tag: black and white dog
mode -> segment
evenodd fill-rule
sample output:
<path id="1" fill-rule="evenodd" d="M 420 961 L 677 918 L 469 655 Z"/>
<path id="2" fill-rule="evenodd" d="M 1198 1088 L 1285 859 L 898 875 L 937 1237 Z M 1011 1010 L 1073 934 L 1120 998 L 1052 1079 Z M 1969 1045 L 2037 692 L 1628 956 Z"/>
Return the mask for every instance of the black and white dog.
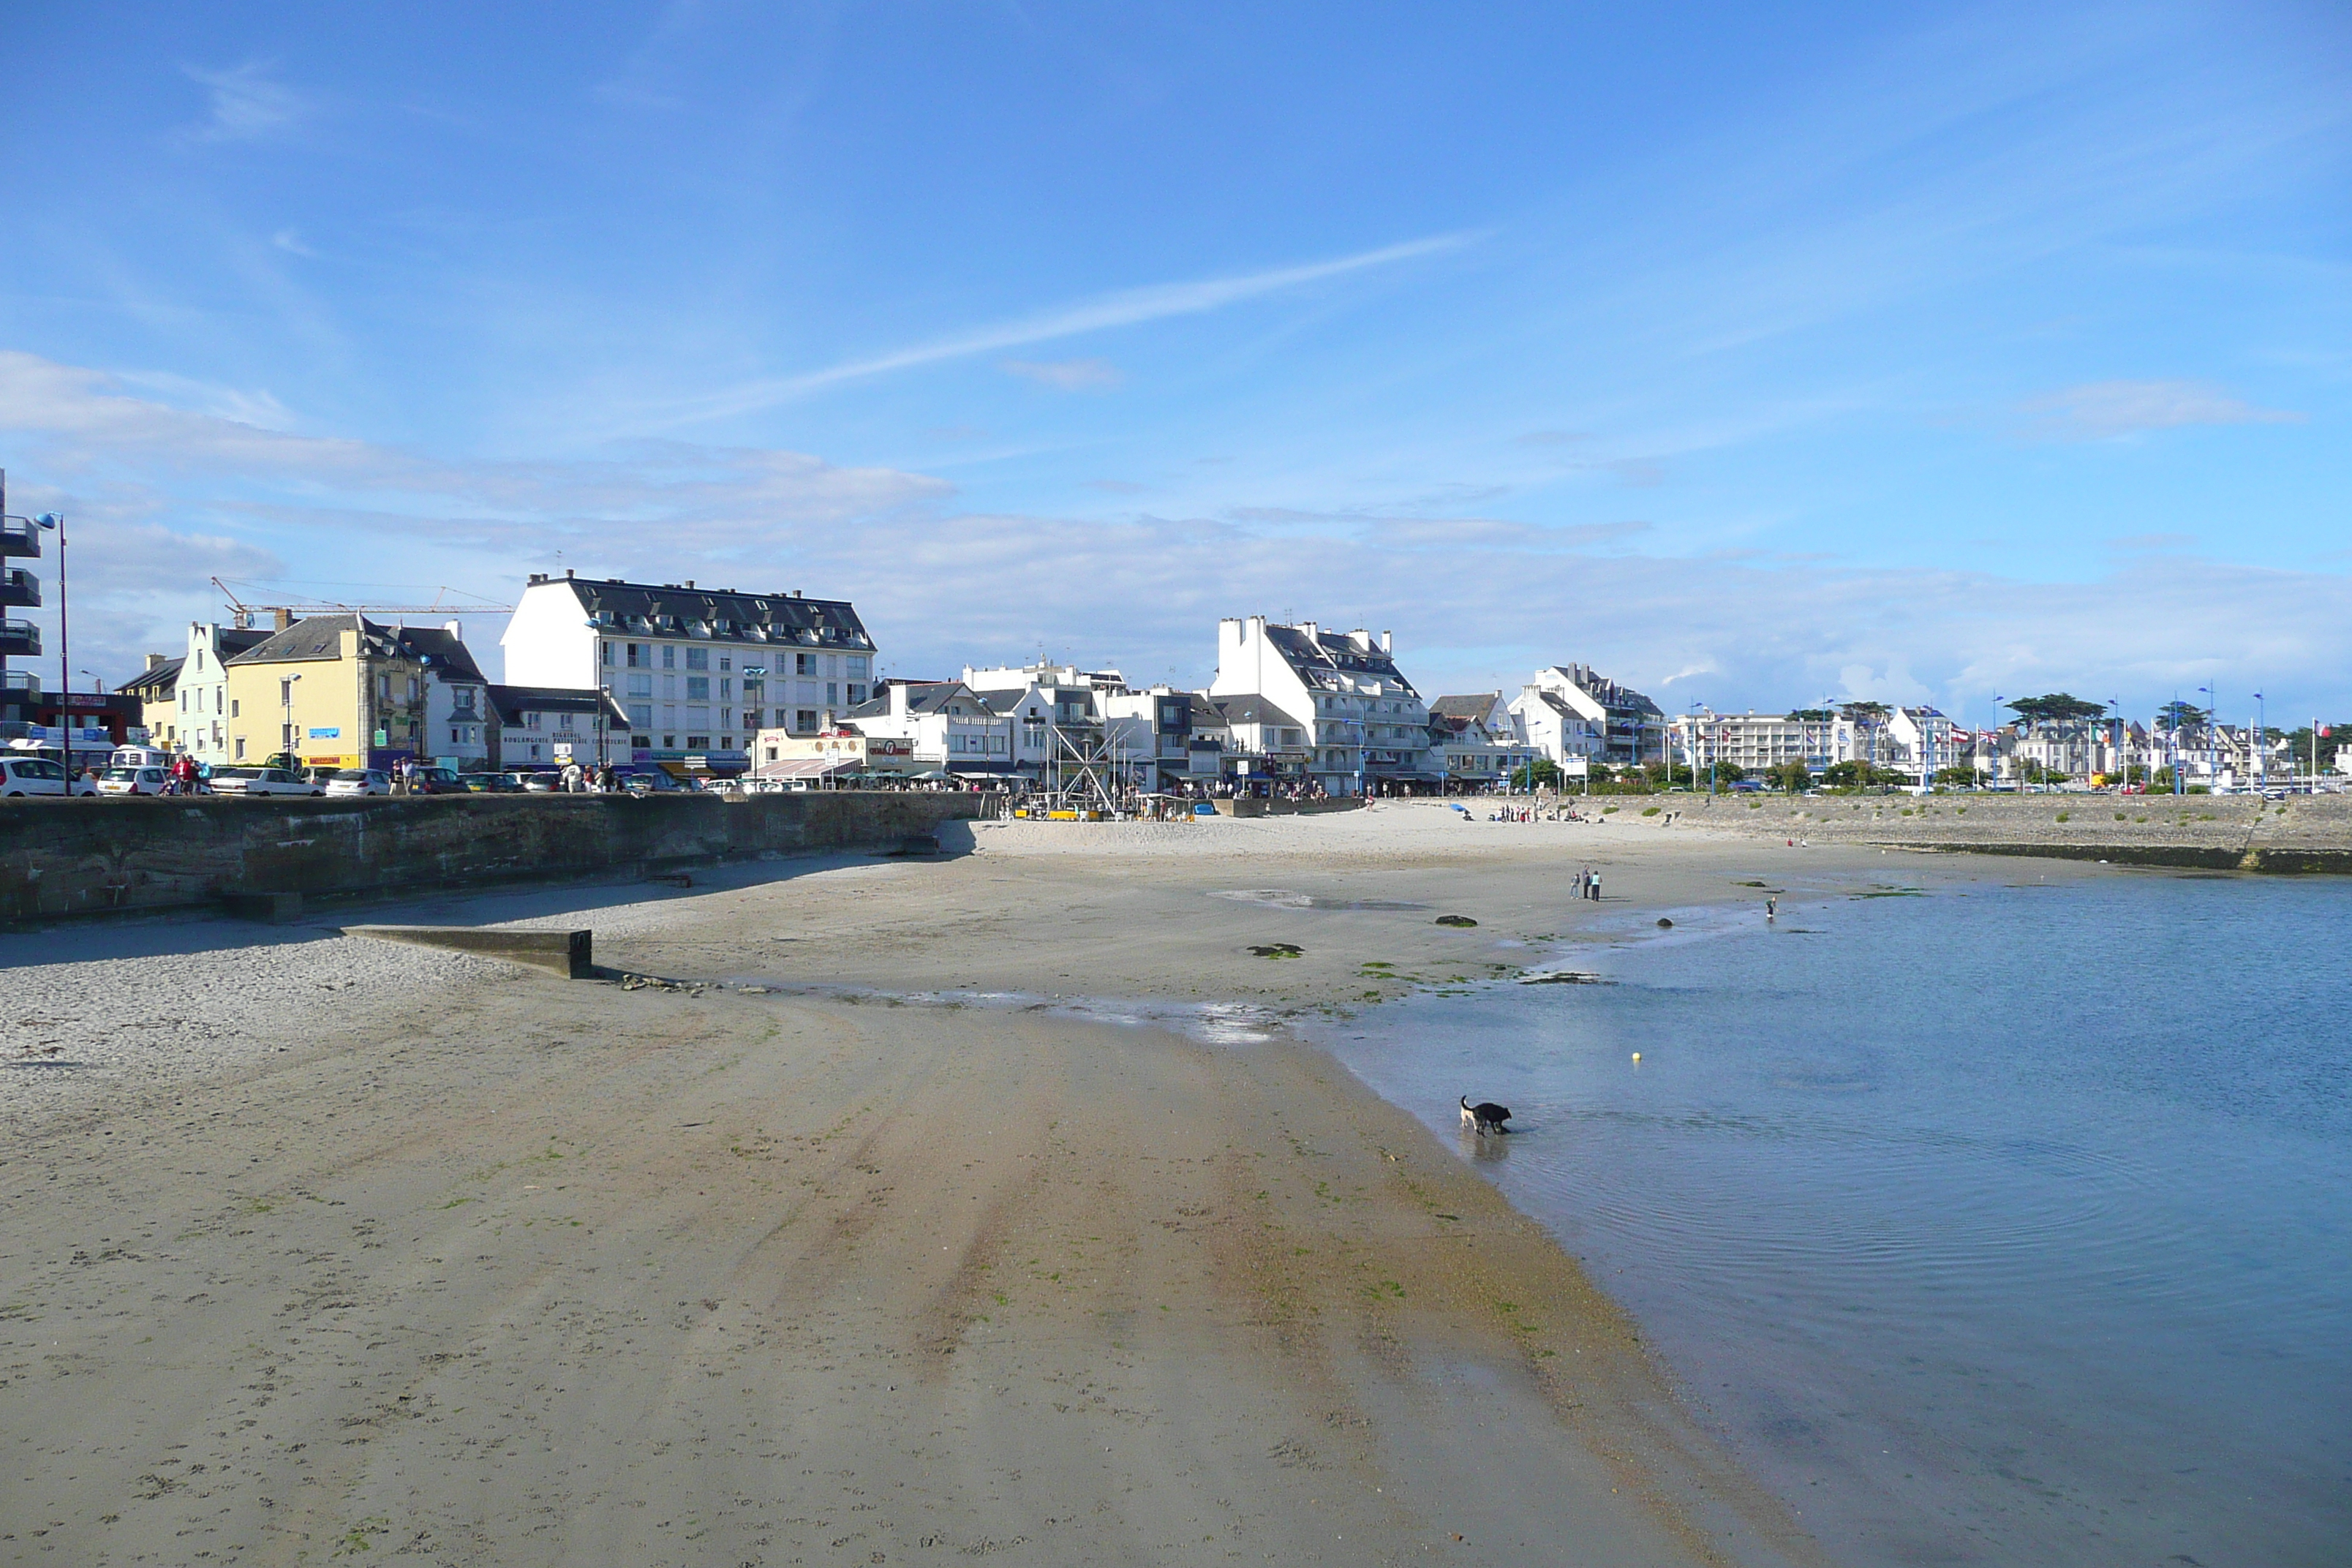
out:
<path id="1" fill-rule="evenodd" d="M 1460 1097 L 1462 1127 L 1480 1136 L 1507 1134 L 1509 1130 L 1506 1125 L 1512 1114 L 1508 1108 L 1491 1101 L 1482 1102 L 1474 1107 L 1465 1097 Z"/>

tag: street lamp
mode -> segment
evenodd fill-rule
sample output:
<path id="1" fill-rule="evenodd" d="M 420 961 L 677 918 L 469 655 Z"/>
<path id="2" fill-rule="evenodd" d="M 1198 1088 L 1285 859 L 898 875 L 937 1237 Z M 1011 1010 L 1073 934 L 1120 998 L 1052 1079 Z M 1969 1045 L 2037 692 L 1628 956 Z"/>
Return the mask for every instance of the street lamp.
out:
<path id="1" fill-rule="evenodd" d="M 44 512 L 34 520 L 38 527 L 58 532 L 59 653 L 60 668 L 59 721 L 61 755 L 68 778 L 68 791 L 72 771 L 72 741 L 69 726 L 70 671 L 67 605 L 67 536 L 63 513 Z"/>
<path id="2" fill-rule="evenodd" d="M 2267 758 L 2266 712 L 2263 694 L 2258 691 L 2253 694 L 2258 703 L 2258 717 L 2253 740 L 2258 787 L 2266 787 L 2267 782 L 2266 762 Z"/>
<path id="3" fill-rule="evenodd" d="M 291 715 L 292 698 L 294 683 L 302 679 L 301 673 L 298 672 L 281 679 L 281 749 L 287 756 L 299 762 L 299 757 L 294 747 L 295 729 Z"/>

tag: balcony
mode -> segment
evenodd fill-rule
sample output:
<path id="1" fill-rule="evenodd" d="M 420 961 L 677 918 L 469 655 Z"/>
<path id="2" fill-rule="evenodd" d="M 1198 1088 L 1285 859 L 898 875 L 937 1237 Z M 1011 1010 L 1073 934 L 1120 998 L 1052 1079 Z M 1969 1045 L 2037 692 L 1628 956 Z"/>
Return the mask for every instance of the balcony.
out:
<path id="1" fill-rule="evenodd" d="M 0 694 L 13 700 L 37 697 L 40 691 L 39 678 L 35 671 L 16 669 L 0 672 Z"/>
<path id="2" fill-rule="evenodd" d="M 0 622 L 0 657 L 36 657 L 42 653 L 41 633 L 39 627 L 31 622 L 10 619 Z"/>
<path id="3" fill-rule="evenodd" d="M 37 525 L 27 521 L 10 519 L 0 523 L 0 557 L 18 557 L 37 558 L 42 554 L 41 531 Z"/>
<path id="4" fill-rule="evenodd" d="M 9 569 L 0 574 L 0 605 L 24 607 L 38 607 L 42 605 L 41 586 L 38 579 L 30 573 L 21 569 Z"/>

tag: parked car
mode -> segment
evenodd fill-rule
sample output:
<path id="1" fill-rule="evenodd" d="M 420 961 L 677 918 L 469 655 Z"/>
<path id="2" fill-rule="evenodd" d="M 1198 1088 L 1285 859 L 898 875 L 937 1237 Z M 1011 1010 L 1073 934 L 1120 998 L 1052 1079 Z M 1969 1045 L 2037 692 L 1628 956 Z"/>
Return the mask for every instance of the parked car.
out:
<path id="1" fill-rule="evenodd" d="M 305 780 L 319 786 L 321 792 L 341 770 L 333 766 L 313 766 L 298 770 Z"/>
<path id="2" fill-rule="evenodd" d="M 108 769 L 100 778 L 97 787 L 100 794 L 106 795 L 135 795 L 156 796 L 161 795 L 169 782 L 169 776 L 164 768 L 156 766 L 115 766 Z"/>
<path id="3" fill-rule="evenodd" d="M 454 770 L 437 767 L 420 767 L 415 776 L 413 793 L 430 795 L 457 795 L 470 793 Z"/>
<path id="4" fill-rule="evenodd" d="M 458 774 L 460 783 L 468 792 L 481 794 L 512 793 L 520 787 L 518 784 L 511 782 L 512 775 L 482 772 L 471 772 Z"/>
<path id="5" fill-rule="evenodd" d="M 11 756 L 0 760 L 0 796 L 21 797 L 47 795 L 95 797 L 99 793 L 96 784 L 83 777 L 74 776 L 68 788 L 68 776 L 62 763 L 40 757 Z"/>
<path id="6" fill-rule="evenodd" d="M 638 795 L 659 793 L 693 793 L 695 786 L 688 783 L 681 782 L 666 771 L 631 773 L 623 776 L 622 783 L 629 793 Z"/>
<path id="7" fill-rule="evenodd" d="M 553 772 L 530 772 L 519 774 L 520 787 L 526 793 L 545 794 L 560 793 L 561 789 L 561 776 Z"/>
<path id="8" fill-rule="evenodd" d="M 327 793 L 325 784 L 315 783 L 302 773 L 282 768 L 237 766 L 215 768 L 210 781 L 215 793 L 225 795 L 257 796 L 280 795 L 316 796 Z"/>
<path id="9" fill-rule="evenodd" d="M 373 795 L 389 795 L 393 783 L 388 773 L 372 769 L 342 769 L 337 771 L 325 787 L 325 795 L 331 797 L 342 797 Z"/>

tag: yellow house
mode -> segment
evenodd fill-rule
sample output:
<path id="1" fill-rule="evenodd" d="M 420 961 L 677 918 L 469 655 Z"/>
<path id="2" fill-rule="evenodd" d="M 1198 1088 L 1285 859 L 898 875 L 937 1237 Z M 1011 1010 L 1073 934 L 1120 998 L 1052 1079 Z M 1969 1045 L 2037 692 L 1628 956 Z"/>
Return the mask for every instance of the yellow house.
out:
<path id="1" fill-rule="evenodd" d="M 176 685 L 184 659 L 154 653 L 146 654 L 146 668 L 137 677 L 116 687 L 117 693 L 136 696 L 142 702 L 142 713 L 137 723 L 146 731 L 146 744 L 167 750 L 179 750 L 180 739 Z"/>
<path id="2" fill-rule="evenodd" d="M 228 762 L 253 764 L 289 752 L 305 766 L 383 767 L 406 758 L 472 760 L 482 754 L 483 679 L 453 630 L 381 626 L 353 613 L 307 617 L 226 662 Z"/>

